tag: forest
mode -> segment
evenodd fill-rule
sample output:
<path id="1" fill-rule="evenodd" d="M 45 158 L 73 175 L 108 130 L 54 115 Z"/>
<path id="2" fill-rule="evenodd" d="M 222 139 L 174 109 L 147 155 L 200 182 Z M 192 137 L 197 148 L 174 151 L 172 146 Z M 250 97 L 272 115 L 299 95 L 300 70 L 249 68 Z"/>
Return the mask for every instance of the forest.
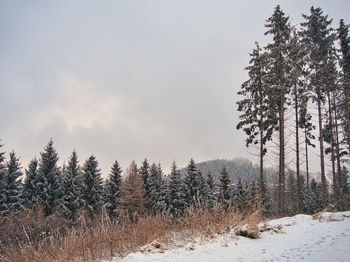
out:
<path id="1" fill-rule="evenodd" d="M 240 171 L 238 179 L 233 180 L 224 163 L 216 173 L 207 172 L 205 165 L 198 165 L 191 158 L 186 168 L 181 171 L 173 161 L 170 174 L 165 174 L 160 163 L 149 163 L 147 159 L 138 165 L 134 160 L 128 167 L 122 168 L 116 159 L 107 177 L 103 179 L 97 158 L 93 154 L 81 164 L 76 151 L 72 152 L 67 163 L 62 166 L 58 164 L 59 157 L 54 145 L 54 140 L 50 140 L 41 153 L 39 159 L 33 158 L 23 172 L 21 163 L 15 152 L 10 152 L 7 157 L 0 147 L 0 244 L 0 261 L 25 261 L 25 257 L 36 256 L 37 261 L 45 261 L 43 250 L 59 250 L 68 237 L 76 239 L 92 236 L 101 236 L 106 228 L 121 235 L 120 230 L 132 230 L 137 236 L 137 225 L 147 225 L 151 228 L 161 220 L 167 229 L 178 223 L 191 227 L 190 217 L 216 219 L 216 224 L 222 218 L 223 223 L 234 213 L 244 216 L 258 211 L 262 219 L 297 214 L 312 214 L 325 210 L 349 210 L 350 204 L 349 174 L 350 138 L 350 45 L 349 26 L 341 19 L 337 29 L 332 28 L 333 21 L 319 8 L 311 7 L 309 15 L 302 15 L 304 22 L 299 26 L 291 24 L 291 20 L 278 5 L 266 22 L 266 36 L 271 41 L 263 48 L 257 43 L 250 55 L 249 65 L 245 68 L 249 79 L 243 83 L 239 92 L 234 95 L 240 98 L 236 105 L 240 115 L 240 122 L 233 124 L 246 135 L 246 146 L 256 150 L 259 157 L 257 178 Z M 92 255 L 87 247 L 81 248 L 83 253 L 74 256 L 93 258 L 105 257 L 108 248 L 113 256 L 116 252 L 126 253 L 129 248 L 125 247 L 101 247 L 98 255 Z M 320 172 L 315 175 L 310 172 L 310 150 L 319 150 L 317 158 Z M 132 240 L 138 246 L 149 240 L 152 236 Z M 270 174 L 274 169 L 276 179 L 267 178 L 266 169 Z M 265 166 L 268 158 L 276 162 L 275 166 Z M 331 166 L 328 180 L 327 166 Z"/>

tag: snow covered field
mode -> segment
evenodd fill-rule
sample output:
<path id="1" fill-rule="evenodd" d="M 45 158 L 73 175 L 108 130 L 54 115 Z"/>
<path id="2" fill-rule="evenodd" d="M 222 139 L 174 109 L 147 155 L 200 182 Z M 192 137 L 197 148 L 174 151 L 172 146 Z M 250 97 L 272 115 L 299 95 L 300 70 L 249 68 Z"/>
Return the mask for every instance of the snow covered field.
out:
<path id="1" fill-rule="evenodd" d="M 195 241 L 182 247 L 165 250 L 162 254 L 155 249 L 148 252 L 140 252 L 131 254 L 121 260 L 116 258 L 112 261 L 129 262 L 182 262 L 186 261 L 195 262 L 206 262 L 210 261 L 221 262 L 244 261 L 335 261 L 350 261 L 350 211 L 346 212 L 330 213 L 325 213 L 318 219 L 313 220 L 311 216 L 307 215 L 300 215 L 273 220 L 266 223 L 276 230 L 271 230 L 261 233 L 260 239 L 250 239 L 243 237 L 236 237 L 233 231 L 223 236 L 219 236 L 214 239 L 204 243 L 199 241 Z"/>

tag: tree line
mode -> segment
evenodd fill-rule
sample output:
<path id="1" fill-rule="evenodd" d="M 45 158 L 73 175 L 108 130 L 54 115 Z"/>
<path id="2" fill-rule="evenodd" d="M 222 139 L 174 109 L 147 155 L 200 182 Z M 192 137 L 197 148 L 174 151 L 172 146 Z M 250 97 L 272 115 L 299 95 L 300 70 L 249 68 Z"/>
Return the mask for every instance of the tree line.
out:
<path id="1" fill-rule="evenodd" d="M 278 204 L 277 213 L 281 216 L 286 214 L 287 175 L 291 168 L 295 172 L 296 196 L 296 212 L 300 213 L 303 209 L 303 200 L 302 183 L 306 183 L 306 209 L 311 212 L 312 183 L 310 179 L 309 163 L 310 147 L 314 147 L 318 142 L 319 152 L 321 188 L 321 206 L 324 208 L 332 202 L 339 210 L 348 207 L 347 190 L 347 181 L 344 168 L 350 154 L 350 46 L 349 27 L 342 18 L 337 29 L 332 29 L 332 20 L 319 8 L 311 7 L 309 15 L 302 15 L 303 21 L 299 27 L 291 24 L 290 17 L 286 15 L 278 4 L 271 17 L 266 20 L 266 35 L 273 39 L 263 48 L 257 43 L 250 56 L 249 66 L 245 68 L 249 77 L 242 85 L 238 94 L 243 98 L 237 102 L 238 110 L 241 114 L 237 129 L 243 129 L 246 135 L 246 146 L 258 145 L 260 168 L 260 181 L 264 180 L 264 162 L 268 149 L 277 148 L 278 152 L 278 177 L 276 195 Z M 294 164 L 287 164 L 286 157 L 289 151 L 287 140 L 294 139 L 292 150 L 296 154 L 293 158 Z M 331 165 L 332 184 L 329 189 L 326 177 L 327 160 Z M 302 162 L 305 162 L 306 181 L 302 182 Z M 259 192 L 261 202 L 263 198 L 263 190 L 261 182 Z"/>
<path id="2" fill-rule="evenodd" d="M 26 210 L 35 210 L 42 208 L 46 217 L 56 213 L 61 214 L 68 221 L 74 223 L 83 213 L 92 219 L 105 211 L 111 219 L 115 219 L 124 214 L 134 222 L 139 217 L 145 215 L 165 215 L 175 218 L 186 214 L 191 210 L 211 210 L 215 205 L 226 209 L 232 207 L 240 211 L 246 210 L 248 203 L 257 206 L 257 187 L 254 181 L 244 184 L 241 180 L 235 185 L 231 180 L 224 166 L 217 180 L 210 173 L 203 175 L 197 167 L 195 161 L 191 159 L 186 169 L 186 174 L 181 176 L 175 162 L 171 165 L 171 173 L 166 177 L 160 164 L 151 164 L 145 159 L 139 169 L 133 160 L 124 173 L 117 160 L 112 166 L 107 179 L 103 179 L 96 159 L 92 154 L 81 166 L 76 151 L 72 152 L 67 163 L 61 167 L 58 166 L 58 155 L 51 139 L 38 159 L 34 158 L 29 164 L 23 175 L 20 163 L 14 152 L 9 152 L 9 158 L 6 162 L 4 152 L 0 152 L 0 216 L 3 217 Z"/>

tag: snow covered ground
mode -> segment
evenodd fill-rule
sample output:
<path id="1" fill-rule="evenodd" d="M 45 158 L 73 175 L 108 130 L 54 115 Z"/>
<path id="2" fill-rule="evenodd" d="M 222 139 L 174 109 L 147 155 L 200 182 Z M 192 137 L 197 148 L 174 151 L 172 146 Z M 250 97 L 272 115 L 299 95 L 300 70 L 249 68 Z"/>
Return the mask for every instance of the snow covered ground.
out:
<path id="1" fill-rule="evenodd" d="M 276 229 L 263 232 L 259 239 L 250 239 L 243 237 L 238 237 L 232 232 L 217 237 L 204 243 L 200 241 L 194 241 L 182 247 L 169 249 L 161 252 L 155 250 L 133 253 L 122 259 L 115 258 L 113 261 L 124 262 L 182 262 L 186 261 L 195 262 L 207 262 L 211 261 L 218 262 L 247 261 L 340 261 L 350 261 L 350 211 L 346 212 L 330 213 L 325 213 L 318 219 L 312 219 L 312 217 L 307 215 L 300 215 L 278 219 L 267 222 L 267 225 Z"/>

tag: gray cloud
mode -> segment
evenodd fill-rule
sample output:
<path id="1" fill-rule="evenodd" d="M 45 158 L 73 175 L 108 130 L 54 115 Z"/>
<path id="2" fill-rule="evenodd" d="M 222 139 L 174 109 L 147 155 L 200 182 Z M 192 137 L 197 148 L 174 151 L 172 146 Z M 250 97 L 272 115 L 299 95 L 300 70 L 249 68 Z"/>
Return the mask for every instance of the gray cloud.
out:
<path id="1" fill-rule="evenodd" d="M 254 46 L 254 41 L 266 42 L 264 35 L 264 21 L 273 11 L 276 1 L 246 1 L 239 3 L 232 1 L 89 1 L 37 1 L 33 3 L 18 1 L 2 1 L 0 11 L 1 22 L 0 27 L 0 99 L 1 137 L 7 151 L 16 149 L 25 165 L 34 155 L 38 155 L 50 138 L 54 139 L 62 161 L 66 160 L 74 148 L 79 152 L 81 163 L 91 153 L 96 154 L 105 175 L 115 159 L 119 160 L 124 168 L 134 159 L 139 162 L 145 157 L 153 161 L 161 161 L 167 170 L 174 158 L 183 167 L 191 156 L 198 161 L 215 158 L 230 158 L 249 155 L 244 146 L 244 135 L 234 129 L 238 118 L 234 102 L 238 99 L 236 93 L 247 76 L 243 69 L 249 61 L 248 54 Z M 282 8 L 299 23 L 301 13 L 306 13 L 312 4 L 319 5 L 336 20 L 342 17 L 346 20 L 349 4 L 345 1 L 292 1 L 281 1 Z"/>

